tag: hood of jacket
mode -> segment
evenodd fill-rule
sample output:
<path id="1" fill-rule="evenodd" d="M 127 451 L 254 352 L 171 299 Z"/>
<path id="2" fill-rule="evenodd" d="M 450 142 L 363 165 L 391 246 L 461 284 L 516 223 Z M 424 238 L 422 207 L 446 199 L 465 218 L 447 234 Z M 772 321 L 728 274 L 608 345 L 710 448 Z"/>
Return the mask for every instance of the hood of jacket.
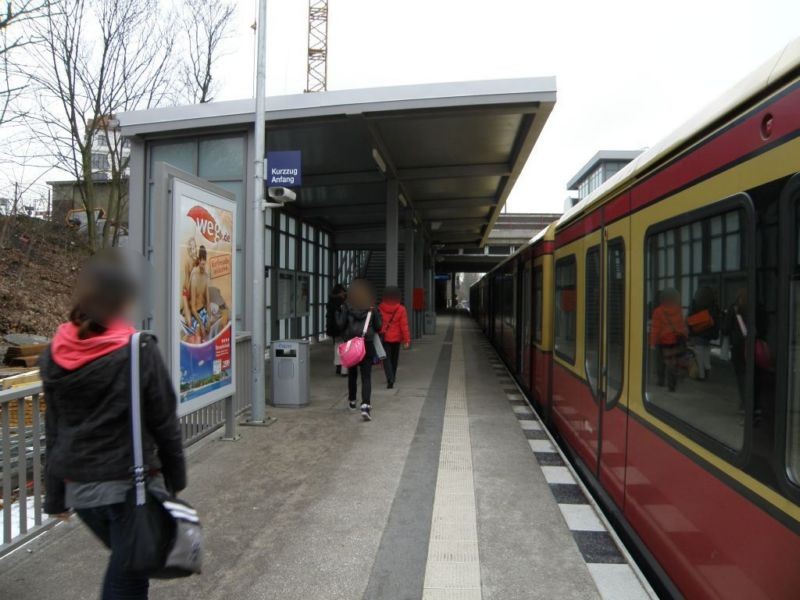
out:
<path id="1" fill-rule="evenodd" d="M 400 306 L 400 302 L 398 300 L 390 299 L 385 299 L 380 302 L 379 307 L 381 309 L 388 312 L 391 312 L 399 306 Z"/>
<path id="2" fill-rule="evenodd" d="M 79 338 L 79 328 L 71 322 L 63 323 L 58 329 L 49 349 L 49 358 L 55 365 L 66 371 L 74 371 L 83 367 L 128 345 L 131 335 L 136 331 L 129 323 L 120 320 L 113 323 L 102 333 L 83 339 Z"/>
<path id="3" fill-rule="evenodd" d="M 362 309 L 356 308 L 348 304 L 347 307 L 350 314 L 357 320 L 364 320 L 370 311 L 370 309 Z"/>
<path id="4" fill-rule="evenodd" d="M 661 313 L 669 322 L 673 323 L 677 321 L 682 323 L 683 318 L 682 315 L 682 308 L 678 305 L 669 305 L 663 304 L 659 306 L 659 308 Z"/>

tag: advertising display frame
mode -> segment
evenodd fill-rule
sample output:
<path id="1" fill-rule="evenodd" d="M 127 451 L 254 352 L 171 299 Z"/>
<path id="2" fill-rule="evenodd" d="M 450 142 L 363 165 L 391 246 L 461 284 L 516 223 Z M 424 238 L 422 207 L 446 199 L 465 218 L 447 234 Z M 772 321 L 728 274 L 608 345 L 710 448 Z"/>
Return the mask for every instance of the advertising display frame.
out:
<path id="1" fill-rule="evenodd" d="M 168 310 L 165 316 L 169 343 L 168 362 L 178 399 L 177 416 L 186 415 L 234 394 L 236 378 L 235 344 L 236 334 L 236 294 L 238 275 L 236 264 L 236 248 L 237 238 L 236 223 L 237 205 L 231 193 L 191 176 L 187 177 L 169 173 L 169 212 L 170 220 L 168 249 L 169 263 Z M 203 325 L 213 330 L 211 319 L 225 319 L 225 323 L 217 323 L 220 331 L 208 340 L 190 329 L 198 324 L 187 311 L 196 312 L 186 305 L 186 296 L 196 293 L 193 284 L 190 291 L 185 271 L 186 229 L 196 227 L 196 239 L 207 240 L 209 247 L 204 276 L 210 300 L 203 318 L 210 320 Z M 211 378 L 221 377 L 205 385 L 209 391 L 197 393 L 197 389 L 182 389 L 186 373 L 194 373 L 196 365 L 204 371 L 198 377 L 207 375 L 209 357 L 205 354 L 211 354 Z M 211 265 L 216 264 L 230 275 L 223 290 L 212 286 L 214 276 Z M 217 226 L 217 216 L 226 223 L 224 227 Z M 193 268 L 190 276 L 195 277 Z"/>

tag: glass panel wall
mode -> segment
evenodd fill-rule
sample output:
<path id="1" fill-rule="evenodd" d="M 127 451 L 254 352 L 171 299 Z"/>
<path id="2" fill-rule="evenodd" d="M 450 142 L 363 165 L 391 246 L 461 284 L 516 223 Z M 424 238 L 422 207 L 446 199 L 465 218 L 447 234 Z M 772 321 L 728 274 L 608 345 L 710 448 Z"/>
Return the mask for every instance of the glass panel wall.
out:
<path id="1" fill-rule="evenodd" d="M 324 335 L 324 317 L 325 305 L 332 283 L 332 262 L 331 238 L 329 233 L 278 210 L 268 210 L 265 214 L 265 237 L 264 241 L 265 263 L 268 268 L 265 280 L 265 324 L 267 341 L 292 337 L 314 338 Z M 154 185 L 154 164 L 162 161 L 189 173 L 206 179 L 233 194 L 237 204 L 236 224 L 239 234 L 237 239 L 236 262 L 239 275 L 236 292 L 238 298 L 244 298 L 247 276 L 245 272 L 245 228 L 247 220 L 246 189 L 246 133 L 213 135 L 149 142 L 147 150 L 147 172 L 148 194 L 144 211 L 149 224 L 146 233 L 145 245 L 151 247 L 154 228 L 150 206 Z M 238 327 L 242 328 L 244 301 L 236 302 L 236 319 Z M 288 286 L 277 286 L 280 274 L 292 282 Z M 272 287 L 282 288 L 283 294 L 278 294 L 278 306 L 273 306 L 273 297 L 279 290 Z M 354 253 L 356 265 L 363 263 L 362 253 Z M 288 316 L 280 316 L 283 309 L 288 309 Z"/>
<path id="2" fill-rule="evenodd" d="M 208 137 L 194 137 L 175 140 L 152 142 L 148 144 L 147 172 L 148 186 L 148 196 L 145 209 L 149 225 L 147 229 L 145 244 L 152 247 L 152 233 L 155 229 L 150 208 L 154 186 L 154 165 L 161 161 L 186 172 L 203 178 L 234 194 L 237 206 L 236 221 L 237 235 L 236 264 L 239 275 L 236 285 L 236 298 L 244 298 L 245 281 L 244 266 L 244 250 L 242 244 L 245 239 L 246 207 L 245 178 L 245 161 L 246 135 L 242 133 Z M 236 323 L 240 328 L 243 322 L 243 302 L 236 303 Z"/>

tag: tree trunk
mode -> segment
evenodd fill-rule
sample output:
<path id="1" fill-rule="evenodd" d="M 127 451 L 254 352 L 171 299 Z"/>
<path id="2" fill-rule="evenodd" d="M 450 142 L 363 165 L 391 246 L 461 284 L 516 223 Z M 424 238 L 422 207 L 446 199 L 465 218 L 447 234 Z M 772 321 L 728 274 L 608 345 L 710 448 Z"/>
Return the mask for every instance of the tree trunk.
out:
<path id="1" fill-rule="evenodd" d="M 83 151 L 82 162 L 83 180 L 80 184 L 82 199 L 86 213 L 87 219 L 88 248 L 91 254 L 95 254 L 98 248 L 97 224 L 95 218 L 95 206 L 96 208 L 94 183 L 92 178 L 91 159 L 91 145 L 87 145 Z"/>
<path id="2" fill-rule="evenodd" d="M 119 200 L 119 180 L 112 167 L 112 171 L 109 189 L 108 202 L 105 225 L 102 238 L 103 242 L 103 247 L 109 247 L 114 245 L 112 237 L 112 227 L 116 229 L 116 223 L 114 220 L 118 211 L 117 207 Z"/>
<path id="3" fill-rule="evenodd" d="M 114 241 L 113 242 L 114 246 L 118 246 L 121 224 L 123 220 L 123 213 L 127 211 L 127 190 L 123 187 L 127 185 L 123 181 L 121 176 L 119 180 L 117 203 L 115 219 Z"/>

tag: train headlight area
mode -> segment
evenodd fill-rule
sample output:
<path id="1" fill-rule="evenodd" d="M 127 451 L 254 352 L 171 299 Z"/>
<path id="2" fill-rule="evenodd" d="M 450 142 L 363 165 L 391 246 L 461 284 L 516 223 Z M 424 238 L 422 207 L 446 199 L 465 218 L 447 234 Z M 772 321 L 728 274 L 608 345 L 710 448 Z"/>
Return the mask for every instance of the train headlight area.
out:
<path id="1" fill-rule="evenodd" d="M 800 461 L 800 403 L 797 353 L 800 204 L 800 43 L 799 39 L 673 134 L 643 154 L 471 288 L 471 311 L 517 382 L 555 436 L 663 595 L 691 598 L 796 598 L 800 592 Z"/>

